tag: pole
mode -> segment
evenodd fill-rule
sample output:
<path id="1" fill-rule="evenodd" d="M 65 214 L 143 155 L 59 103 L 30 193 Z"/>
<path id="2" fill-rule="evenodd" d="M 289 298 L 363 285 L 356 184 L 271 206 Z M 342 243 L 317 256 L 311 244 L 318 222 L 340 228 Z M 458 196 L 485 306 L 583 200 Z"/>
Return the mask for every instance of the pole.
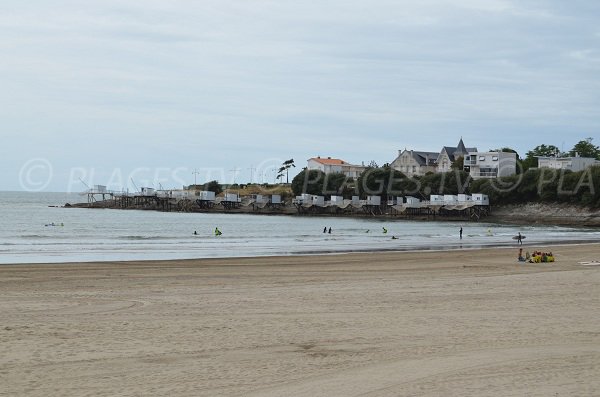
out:
<path id="1" fill-rule="evenodd" d="M 250 182 L 252 185 L 253 181 L 253 176 L 254 172 L 256 169 L 252 164 L 249 169 L 250 171 Z"/>
<path id="2" fill-rule="evenodd" d="M 240 169 L 235 166 L 232 168 L 234 169 L 228 170 L 233 173 L 233 184 L 235 184 L 235 180 L 236 176 L 237 173 Z"/>
<path id="3" fill-rule="evenodd" d="M 197 190 L 197 176 L 199 173 L 197 169 L 193 169 L 195 170 L 191 173 L 194 175 L 194 190 Z"/>

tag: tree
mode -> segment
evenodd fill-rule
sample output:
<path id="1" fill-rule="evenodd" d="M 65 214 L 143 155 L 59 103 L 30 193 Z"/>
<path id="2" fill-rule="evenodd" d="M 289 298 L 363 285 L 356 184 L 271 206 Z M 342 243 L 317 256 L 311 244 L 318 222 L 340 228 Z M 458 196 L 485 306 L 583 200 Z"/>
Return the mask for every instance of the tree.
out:
<path id="1" fill-rule="evenodd" d="M 204 190 L 213 192 L 217 195 L 221 193 L 222 193 L 223 190 L 221 185 L 220 185 L 218 181 L 214 180 L 213 181 L 207 182 L 204 186 Z"/>
<path id="2" fill-rule="evenodd" d="M 464 157 L 462 156 L 459 156 L 452 164 L 450 169 L 462 171 L 464 167 Z"/>
<path id="3" fill-rule="evenodd" d="M 579 155 L 581 157 L 588 157 L 598 159 L 600 159 L 600 148 L 592 144 L 593 138 L 590 137 L 577 143 L 569 153 L 570 156 L 575 156 Z"/>
<path id="4" fill-rule="evenodd" d="M 334 194 L 334 195 L 348 193 L 349 189 L 348 183 L 349 179 L 344 173 L 334 173 L 326 174 L 319 170 L 309 170 L 305 168 L 297 175 L 293 179 L 291 185 L 293 193 L 297 196 L 303 194 L 322 195 L 326 196 Z"/>
<path id="5" fill-rule="evenodd" d="M 544 157 L 557 156 L 560 154 L 560 150 L 554 145 L 549 145 L 541 144 L 526 153 L 526 156 L 522 163 L 523 169 L 526 170 L 530 168 L 538 167 L 538 161 L 537 157 Z"/>
<path id="6" fill-rule="evenodd" d="M 357 182 L 359 191 L 361 196 L 380 195 L 384 197 L 401 195 L 404 192 L 418 191 L 418 185 L 414 180 L 407 178 L 404 174 L 389 167 L 383 167 L 379 168 L 367 168 L 360 176 Z"/>
<path id="7" fill-rule="evenodd" d="M 278 179 L 282 178 L 285 172 L 286 178 L 286 184 L 289 184 L 289 169 L 295 166 L 293 158 L 288 160 L 284 161 L 281 167 L 279 168 L 277 178 Z"/>
<path id="8" fill-rule="evenodd" d="M 309 170 L 305 168 L 293 178 L 291 186 L 293 191 L 294 195 L 298 196 L 305 193 L 310 194 L 319 195 L 323 190 L 323 182 L 325 174 L 319 170 Z"/>
<path id="9" fill-rule="evenodd" d="M 556 156 L 560 154 L 560 150 L 554 145 L 548 145 L 542 144 L 535 147 L 535 148 L 530 151 L 526 153 L 526 158 L 531 157 L 539 156 L 540 157 L 547 157 Z"/>

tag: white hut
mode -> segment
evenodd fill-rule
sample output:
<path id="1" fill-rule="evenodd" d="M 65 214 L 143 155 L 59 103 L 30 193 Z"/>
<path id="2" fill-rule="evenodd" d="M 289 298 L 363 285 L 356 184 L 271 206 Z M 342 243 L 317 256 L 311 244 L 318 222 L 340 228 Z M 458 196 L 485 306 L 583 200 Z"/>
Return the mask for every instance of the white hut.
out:
<path id="1" fill-rule="evenodd" d="M 473 202 L 477 205 L 489 205 L 489 198 L 488 196 L 484 194 L 476 193 L 477 194 L 472 194 L 472 198 Z"/>
<path id="2" fill-rule="evenodd" d="M 229 202 L 240 202 L 240 198 L 239 198 L 238 194 L 234 193 L 226 193 L 224 197 L 224 201 Z"/>
<path id="3" fill-rule="evenodd" d="M 199 194 L 199 199 L 205 201 L 214 201 L 215 199 L 215 192 L 209 191 L 200 191 Z"/>
<path id="4" fill-rule="evenodd" d="M 312 204 L 314 205 L 323 207 L 325 204 L 325 197 L 323 196 L 312 196 Z"/>
<path id="5" fill-rule="evenodd" d="M 444 202 L 444 196 L 440 195 L 430 195 L 430 203 L 433 205 L 442 205 Z"/>
<path id="6" fill-rule="evenodd" d="M 141 195 L 144 196 L 155 196 L 156 194 L 155 190 L 154 188 L 146 187 L 142 187 L 141 190 Z"/>
<path id="7" fill-rule="evenodd" d="M 406 206 L 409 208 L 419 208 L 421 207 L 421 203 L 419 199 L 411 196 L 407 196 L 406 199 Z"/>
<path id="8" fill-rule="evenodd" d="M 330 204 L 333 205 L 339 206 L 343 204 L 344 202 L 344 200 L 342 196 L 331 196 Z"/>
<path id="9" fill-rule="evenodd" d="M 459 194 L 458 197 L 458 201 L 461 203 L 468 203 L 472 201 L 472 196 L 465 194 Z"/>
<path id="10" fill-rule="evenodd" d="M 367 196 L 367 205 L 374 206 L 380 206 L 381 204 L 381 196 Z"/>
<path id="11" fill-rule="evenodd" d="M 267 202 L 267 198 L 265 196 L 258 194 L 257 195 L 253 195 L 252 198 L 253 199 L 255 203 L 259 204 L 263 204 Z"/>
<path id="12" fill-rule="evenodd" d="M 456 195 L 444 195 L 443 198 L 444 204 L 449 205 L 456 205 L 458 202 L 458 196 Z"/>

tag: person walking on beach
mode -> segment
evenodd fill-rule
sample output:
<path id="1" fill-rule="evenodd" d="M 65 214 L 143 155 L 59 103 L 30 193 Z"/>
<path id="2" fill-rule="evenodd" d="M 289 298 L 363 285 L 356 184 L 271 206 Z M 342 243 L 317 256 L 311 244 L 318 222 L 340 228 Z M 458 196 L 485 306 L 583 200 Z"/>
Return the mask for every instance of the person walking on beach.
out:
<path id="1" fill-rule="evenodd" d="M 464 228 L 460 227 L 459 234 L 460 239 L 462 240 L 463 233 L 463 229 Z"/>
<path id="2" fill-rule="evenodd" d="M 522 236 L 520 232 L 519 231 L 517 237 L 517 241 L 521 246 L 522 244 Z"/>

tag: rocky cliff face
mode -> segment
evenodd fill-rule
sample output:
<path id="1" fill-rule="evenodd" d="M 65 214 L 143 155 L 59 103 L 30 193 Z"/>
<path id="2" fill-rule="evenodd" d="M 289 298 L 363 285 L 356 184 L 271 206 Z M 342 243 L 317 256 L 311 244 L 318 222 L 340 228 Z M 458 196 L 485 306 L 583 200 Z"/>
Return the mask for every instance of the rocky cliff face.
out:
<path id="1" fill-rule="evenodd" d="M 600 227 L 600 210 L 594 210 L 587 208 L 564 204 L 553 204 L 531 203 L 530 204 L 499 206 L 501 207 L 493 207 L 491 216 L 485 220 L 491 221 L 506 222 L 520 224 L 550 224 L 576 226 L 593 226 Z"/>

